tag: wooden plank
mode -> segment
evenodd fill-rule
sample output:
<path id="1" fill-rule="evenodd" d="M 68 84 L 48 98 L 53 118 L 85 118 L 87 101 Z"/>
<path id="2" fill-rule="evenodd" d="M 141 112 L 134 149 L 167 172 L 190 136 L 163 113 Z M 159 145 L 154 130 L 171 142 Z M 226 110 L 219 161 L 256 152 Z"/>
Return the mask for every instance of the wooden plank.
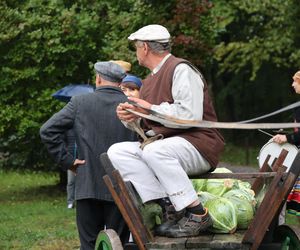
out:
<path id="1" fill-rule="evenodd" d="M 200 235 L 196 237 L 172 238 L 162 237 L 155 237 L 154 241 L 146 244 L 147 250 L 170 249 L 212 249 L 216 249 L 221 250 L 219 249 L 245 250 L 249 250 L 249 246 L 242 244 L 242 240 L 244 231 L 238 231 L 234 234 L 215 234 L 207 232 Z"/>
<path id="2" fill-rule="evenodd" d="M 131 206 L 127 203 L 131 202 L 125 198 L 129 196 L 124 193 L 124 188 L 121 183 L 122 190 L 120 187 L 120 182 L 124 183 L 122 178 L 116 178 L 116 174 L 113 174 L 117 171 L 113 166 L 107 154 L 103 153 L 100 158 L 102 165 L 107 173 L 107 175 L 104 179 L 106 185 L 109 185 L 109 190 L 111 193 L 131 232 L 140 250 L 141 249 L 145 249 L 144 245 L 149 239 L 147 232 L 145 230 L 144 226 L 141 221 L 140 217 L 137 216 L 135 210 L 132 210 Z"/>
<path id="3" fill-rule="evenodd" d="M 195 237 L 188 238 L 187 241 L 186 245 L 187 249 L 205 249 L 203 248 L 212 249 L 228 249 L 226 250 L 232 249 L 236 250 L 237 249 L 241 250 L 242 249 L 249 249 L 241 243 L 243 237 L 243 233 L 237 232 L 234 234 L 220 234 L 202 235 Z M 212 238 L 208 238 L 209 235 Z"/>
<path id="4" fill-rule="evenodd" d="M 258 209 L 255 216 L 252 221 L 248 229 L 245 234 L 242 243 L 251 245 L 251 250 L 256 250 L 262 242 L 263 239 L 271 223 L 277 214 L 280 208 L 285 201 L 293 186 L 300 172 L 300 168 L 298 167 L 300 164 L 300 153 L 298 152 L 289 172 L 285 176 L 283 172 L 284 168 L 279 167 L 276 175 L 272 181 L 268 190 L 264 198 L 262 203 Z"/>
<path id="5" fill-rule="evenodd" d="M 185 248 L 187 238 L 175 238 L 159 237 L 155 237 L 153 242 L 148 242 L 146 245 L 147 250 L 151 250 L 168 249 L 186 249 L 186 246 Z"/>
<path id="6" fill-rule="evenodd" d="M 108 153 L 102 153 L 100 156 L 100 160 L 101 164 L 104 169 L 106 173 L 110 178 L 110 180 L 112 183 L 115 188 L 116 186 L 116 182 L 113 177 L 112 174 L 113 171 L 116 170 L 112 164 L 107 154 Z"/>
<path id="7" fill-rule="evenodd" d="M 271 166 L 273 171 L 273 172 L 277 172 L 279 168 L 280 167 L 282 166 L 285 159 L 288 153 L 288 151 L 284 149 L 283 148 L 275 163 Z"/>
<path id="8" fill-rule="evenodd" d="M 127 188 L 118 170 L 116 170 L 112 173 L 118 184 L 120 189 L 120 195 L 121 193 L 124 197 L 123 203 L 131 213 L 132 215 L 132 219 L 135 223 L 135 227 L 137 227 L 140 229 L 140 233 L 144 236 L 145 240 L 144 243 L 148 242 L 149 241 L 153 241 L 153 235 L 143 223 L 143 220 L 141 215 L 138 209 L 135 204 L 138 202 L 134 202 L 133 199 L 135 199 L 134 194 L 131 194 L 134 196 L 130 196 Z"/>
<path id="9" fill-rule="evenodd" d="M 254 192 L 256 194 L 260 191 L 263 186 L 264 182 L 264 179 L 259 177 L 257 178 L 256 178 L 251 187 L 251 188 Z M 272 169 L 268 164 L 269 158 L 270 160 L 271 155 L 268 155 L 265 160 L 262 166 L 259 171 L 260 172 L 271 172 L 272 170 Z"/>
<path id="10" fill-rule="evenodd" d="M 239 179 L 245 179 L 260 178 L 265 179 L 263 178 L 268 178 L 275 177 L 276 175 L 276 173 L 272 172 L 255 172 L 253 173 L 210 173 L 197 176 L 189 176 L 190 179 L 222 179 L 226 178 Z"/>
<path id="11" fill-rule="evenodd" d="M 272 166 L 271 168 L 268 164 L 269 158 L 270 160 L 270 155 L 268 155 L 262 167 L 261 167 L 259 172 L 268 172 L 272 171 L 273 172 L 277 172 L 277 171 L 280 166 L 282 167 L 282 165 L 288 153 L 289 152 L 284 149 L 283 149 L 280 154 L 278 158 L 275 158 L 271 166 Z M 258 176 L 258 178 L 256 178 L 251 187 L 251 189 L 256 193 L 254 194 L 258 194 L 265 182 L 263 178 Z M 276 176 L 276 173 L 272 173 L 275 174 Z M 284 172 L 283 170 L 282 172 Z"/>
<path id="12" fill-rule="evenodd" d="M 140 250 L 146 250 L 145 246 L 144 245 L 144 240 L 140 234 L 140 233 L 133 223 L 135 223 L 134 222 L 129 215 L 127 210 L 120 198 L 113 185 L 109 176 L 107 175 L 106 175 L 103 177 L 104 181 L 113 197 L 113 198 L 121 213 L 131 232 L 134 237 L 134 238 L 139 249 Z"/>
<path id="13" fill-rule="evenodd" d="M 242 244 L 242 240 L 245 232 L 245 230 L 239 230 L 232 234 L 215 234 L 213 238 L 214 246 L 219 249 L 239 249 L 244 250 L 248 249 L 249 250 L 249 246 L 247 245 Z"/>

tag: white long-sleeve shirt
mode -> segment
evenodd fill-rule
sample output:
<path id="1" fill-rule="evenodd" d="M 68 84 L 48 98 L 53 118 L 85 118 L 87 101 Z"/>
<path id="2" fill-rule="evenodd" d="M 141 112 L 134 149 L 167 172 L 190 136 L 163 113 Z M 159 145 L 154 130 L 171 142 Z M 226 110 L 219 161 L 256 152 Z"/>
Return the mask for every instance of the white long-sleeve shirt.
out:
<path id="1" fill-rule="evenodd" d="M 170 104 L 171 103 L 164 102 L 159 105 L 152 105 L 151 108 L 153 110 L 163 114 L 173 116 L 180 119 L 193 120 L 202 120 L 203 116 L 203 99 L 204 91 L 203 93 L 204 84 L 198 72 L 185 63 L 180 63 L 182 64 L 177 65 L 174 71 L 173 80 L 172 90 L 171 90 L 174 103 Z M 169 54 L 153 69 L 152 74 L 156 74 L 161 68 L 165 62 L 172 54 Z"/>

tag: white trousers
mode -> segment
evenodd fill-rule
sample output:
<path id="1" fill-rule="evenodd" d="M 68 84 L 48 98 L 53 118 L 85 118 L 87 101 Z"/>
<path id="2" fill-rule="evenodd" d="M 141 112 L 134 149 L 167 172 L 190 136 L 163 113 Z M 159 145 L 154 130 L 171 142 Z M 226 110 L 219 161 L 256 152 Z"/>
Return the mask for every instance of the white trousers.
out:
<path id="1" fill-rule="evenodd" d="M 198 199 L 197 195 L 188 176 L 189 175 L 207 173 L 211 167 L 209 163 L 201 155 L 191 143 L 180 137 L 171 137 L 162 140 L 158 140 L 150 143 L 141 151 L 139 142 L 124 142 L 115 144 L 110 147 L 107 153 L 114 167 L 119 170 L 125 181 L 130 181 L 134 186 L 143 201 L 144 202 L 165 197 L 169 197 L 176 210 L 179 211 L 186 207 Z"/>

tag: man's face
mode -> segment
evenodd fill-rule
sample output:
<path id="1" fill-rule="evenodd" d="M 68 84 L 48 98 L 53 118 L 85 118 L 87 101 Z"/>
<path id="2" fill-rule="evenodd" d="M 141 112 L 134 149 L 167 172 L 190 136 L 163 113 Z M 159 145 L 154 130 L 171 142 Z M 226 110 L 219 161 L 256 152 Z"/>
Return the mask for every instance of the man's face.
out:
<path id="1" fill-rule="evenodd" d="M 294 76 L 293 79 L 293 81 L 292 86 L 297 94 L 300 94 L 300 79 L 298 77 Z"/>

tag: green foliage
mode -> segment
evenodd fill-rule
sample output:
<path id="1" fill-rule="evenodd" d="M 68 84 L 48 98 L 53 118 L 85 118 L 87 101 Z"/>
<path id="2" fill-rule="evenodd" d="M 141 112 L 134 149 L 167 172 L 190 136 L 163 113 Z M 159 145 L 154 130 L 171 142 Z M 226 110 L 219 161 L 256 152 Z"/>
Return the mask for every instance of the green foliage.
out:
<path id="1" fill-rule="evenodd" d="M 105 19 L 105 3 L 94 3 L 95 10 L 89 9 L 84 1 L 71 5 L 67 8 L 62 1 L 26 1 L 13 7 L 7 3 L 0 7 L 1 16 L 6 17 L 1 19 L 0 50 L 3 66 L 0 70 L 0 102 L 2 108 L 0 112 L 0 130 L 1 134 L 0 145 L 0 152 L 6 153 L 3 163 L 12 167 L 21 167 L 30 166 L 35 169 L 45 166 L 50 167 L 53 163 L 45 161 L 45 151 L 41 145 L 38 133 L 40 125 L 63 105 L 51 99 L 51 94 L 64 85 L 71 82 L 77 83 L 89 81 L 92 71 L 89 62 L 95 62 L 98 56 L 97 52 L 102 43 L 99 34 L 105 31 L 106 26 L 99 25 L 100 18 Z"/>
<path id="2" fill-rule="evenodd" d="M 295 101 L 296 97 L 289 91 L 293 73 L 300 67 L 299 60 L 299 34 L 300 24 L 294 21 L 299 17 L 300 10 L 298 2 L 293 0 L 283 1 L 278 0 L 250 1 L 241 1 L 237 0 L 229 1 L 218 0 L 214 2 L 215 6 L 212 11 L 216 19 L 219 32 L 220 30 L 219 43 L 215 48 L 214 57 L 216 61 L 213 79 L 213 90 L 216 95 L 215 101 L 220 120 L 227 121 L 238 121 L 245 120 L 271 112 Z M 258 143 L 256 131 L 251 131 L 242 134 L 235 131 L 229 131 L 229 137 L 235 143 L 245 136 L 252 143 Z M 272 118 L 264 122 L 287 122 L 292 120 L 291 113 L 287 112 Z"/>
<path id="3" fill-rule="evenodd" d="M 223 41 L 216 47 L 215 58 L 220 62 L 219 65 L 221 72 L 227 72 L 238 73 L 246 69 L 247 73 L 251 75 L 251 80 L 255 79 L 257 73 L 263 64 L 271 62 L 277 67 L 291 67 L 289 65 L 300 66 L 299 59 L 299 31 L 300 25 L 295 21 L 299 15 L 299 6 L 297 1 L 291 0 L 283 1 L 279 0 L 249 1 L 243 1 L 235 0 L 226 2 L 222 1 L 216 1 L 216 9 L 222 17 L 221 19 L 225 29 Z"/>
<path id="4" fill-rule="evenodd" d="M 244 145 L 237 146 L 233 144 L 227 143 L 222 154 L 221 159 L 222 162 L 226 162 L 239 166 L 248 165 L 257 167 L 258 166 L 258 162 L 257 157 L 259 154 L 260 147 L 251 147 L 247 148 L 246 149 Z"/>
<path id="5" fill-rule="evenodd" d="M 17 1 L 7 1 L 2 3 L 0 7 L 0 15 L 5 18 L 0 19 L 0 50 L 2 66 L 0 70 L 0 102 L 1 106 L 0 117 L 0 151 L 3 155 L 0 159 L 0 167 L 23 167 L 53 169 L 53 165 L 40 141 L 38 133 L 40 127 L 50 116 L 61 108 L 63 104 L 51 99 L 51 94 L 68 83 L 87 83 L 93 76 L 93 64 L 98 60 L 106 60 L 119 59 L 133 62 L 133 72 L 142 77 L 149 73 L 146 69 L 139 67 L 134 52 L 129 50 L 127 38 L 130 33 L 145 25 L 152 23 L 160 23 L 167 26 L 174 35 L 174 53 L 192 60 L 195 64 L 203 66 L 212 47 L 212 36 L 204 35 L 210 28 L 208 10 L 212 6 L 206 1 L 194 1 L 174 0 L 163 3 L 159 1 L 128 0 L 122 1 L 76 1 L 50 0 L 40 1 L 28 0 L 21 3 Z M 188 13 L 191 8 L 197 10 L 192 16 Z M 193 48 L 197 48 L 199 55 L 195 56 Z"/>
<path id="6" fill-rule="evenodd" d="M 202 0 L 195 1 L 193 0 L 178 0 L 172 11 L 173 15 L 172 17 L 168 22 L 172 35 L 174 35 L 173 44 L 174 42 L 174 54 L 180 57 L 187 58 L 198 67 L 202 69 L 208 66 L 212 61 L 212 51 L 215 45 L 216 39 L 218 32 L 215 28 L 215 22 L 211 10 L 213 6 L 210 1 Z"/>
<path id="7" fill-rule="evenodd" d="M 300 11 L 297 1 L 289 0 L 283 2 L 279 0 L 249 1 L 172 0 L 168 1 L 148 0 L 112 0 L 94 1 L 46 0 L 42 1 L 32 0 L 16 1 L 12 0 L 0 2 L 0 53 L 1 57 L 0 78 L 0 167 L 44 169 L 53 169 L 54 166 L 39 139 L 39 127 L 54 113 L 64 105 L 52 99 L 51 94 L 65 85 L 71 83 L 85 83 L 93 81 L 93 64 L 99 60 L 127 60 L 133 64 L 132 73 L 144 77 L 148 74 L 148 70 L 139 66 L 135 56 L 135 52 L 130 50 L 127 36 L 146 24 L 157 23 L 167 26 L 173 38 L 173 54 L 188 59 L 202 70 L 208 81 L 220 120 L 236 121 L 250 118 L 280 108 L 296 98 L 290 96 L 286 88 L 291 75 L 299 66 L 300 56 L 299 44 L 300 24 L 296 21 Z M 252 142 L 256 141 L 255 134 L 249 132 L 246 137 Z M 234 131 L 229 131 L 227 138 L 235 139 Z M 279 119 L 291 119 L 282 116 Z M 271 97 L 266 101 L 266 95 Z"/>

